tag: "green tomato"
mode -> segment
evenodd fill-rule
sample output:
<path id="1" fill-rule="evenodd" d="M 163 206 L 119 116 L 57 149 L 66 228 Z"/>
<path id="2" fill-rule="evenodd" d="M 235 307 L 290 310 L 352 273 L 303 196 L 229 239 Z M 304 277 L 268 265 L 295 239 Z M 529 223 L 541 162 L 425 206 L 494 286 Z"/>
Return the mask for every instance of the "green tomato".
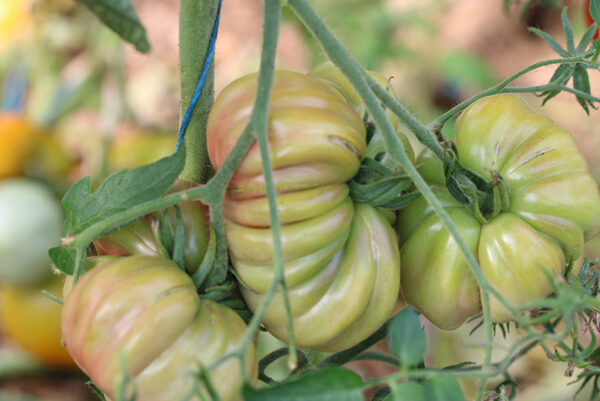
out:
<path id="1" fill-rule="evenodd" d="M 119 230 L 100 238 L 94 242 L 96 249 L 100 255 L 115 255 L 126 256 L 137 255 L 162 256 L 154 229 L 157 225 L 153 224 L 157 219 L 155 214 L 151 214 L 139 219 Z M 184 246 L 183 252 L 186 269 L 191 275 L 198 269 L 204 257 L 208 245 L 209 233 L 208 210 L 200 201 L 187 201 L 179 204 L 184 227 Z M 168 193 L 173 193 L 196 186 L 191 182 L 178 179 Z M 169 213 L 174 228 L 176 223 L 176 216 L 175 209 L 171 206 Z"/>
<path id="2" fill-rule="evenodd" d="M 325 62 L 314 68 L 310 73 L 310 75 L 327 81 L 335 86 L 345 97 L 362 118 L 367 114 L 366 106 L 358 93 L 347 78 L 343 74 L 332 62 Z M 389 157 L 385 149 L 385 145 L 381 133 L 376 130 L 368 145 L 365 156 L 378 159 L 383 164 L 393 169 L 392 162 L 387 160 Z M 404 146 L 410 159 L 414 162 L 414 153 L 411 145 L 406 133 L 402 132 L 400 128 L 400 122 L 398 118 L 392 111 L 388 109 L 386 114 L 393 127 L 396 131 Z M 390 94 L 395 98 L 397 98 L 388 78 L 383 75 L 373 71 L 369 71 L 369 75 L 382 87 L 387 89 Z M 368 122 L 372 122 L 370 118 Z"/>
<path id="3" fill-rule="evenodd" d="M 51 262 L 48 256 L 48 249 L 61 244 L 63 215 L 59 202 L 51 192 L 43 185 L 33 180 L 22 179 L 8 179 L 0 182 L 0 281 L 21 286 L 39 284 L 50 278 L 52 273 L 50 267 Z"/>
<path id="4" fill-rule="evenodd" d="M 289 292 L 296 341 L 297 345 L 327 351 L 341 350 L 355 345 L 376 330 L 387 320 L 396 304 L 399 290 L 399 254 L 394 233 L 387 219 L 376 208 L 352 202 L 346 182 L 356 173 L 365 151 L 366 134 L 361 118 L 338 90 L 323 80 L 288 71 L 276 71 L 269 113 L 269 143 L 274 173 L 283 251 L 284 273 Z M 258 146 L 254 144 L 238 168 L 230 184 L 224 207 L 228 245 L 232 263 L 243 285 L 241 291 L 251 311 L 257 309 L 275 275 L 273 263 L 273 237 Z M 209 155 L 215 168 L 219 169 L 246 125 L 255 96 L 257 75 L 253 74 L 235 81 L 222 92 L 216 101 L 209 117 L 207 132 Z M 282 294 L 278 292 L 266 311 L 263 322 L 269 331 L 284 342 L 289 338 Z"/>
<path id="5" fill-rule="evenodd" d="M 509 202 L 500 213 L 486 222 L 480 222 L 450 195 L 445 186 L 441 165 L 428 151 L 422 154 L 417 161 L 423 175 L 436 190 L 437 196 L 478 261 L 482 271 L 492 286 L 514 305 L 549 295 L 552 291 L 547 274 L 562 275 L 566 261 L 578 259 L 582 251 L 584 240 L 600 229 L 600 199 L 597 186 L 588 171 L 587 165 L 572 135 L 546 117 L 531 110 L 520 97 L 513 95 L 498 95 L 479 100 L 466 109 L 458 118 L 455 129 L 455 142 L 459 158 L 465 167 L 491 180 L 491 171 L 497 172 L 509 189 Z M 431 207 L 421 198 L 400 212 L 397 225 L 402 252 L 402 286 L 406 300 L 442 329 L 456 329 L 469 317 L 481 312 L 479 288 L 460 249 Z M 491 302 L 492 319 L 496 322 L 509 321 L 510 313 L 492 297 Z"/>
<path id="6" fill-rule="evenodd" d="M 197 389 L 206 398 L 208 394 L 202 383 L 193 379 L 200 367 L 206 368 L 226 354 L 235 351 L 242 341 L 246 328 L 242 319 L 229 308 L 199 297 L 190 278 L 172 262 L 164 258 L 149 256 L 134 256 L 113 260 L 95 267 L 83 275 L 66 297 L 62 317 L 62 333 L 67 349 L 79 366 L 109 398 L 113 400 L 126 372 L 129 378 L 129 390 L 135 389 L 138 401 L 151 401 L 178 400 Z M 208 371 L 212 384 L 222 401 L 239 400 L 242 380 L 239 358 L 230 358 Z M 250 344 L 247 350 L 245 371 L 250 382 L 255 382 L 257 374 L 257 365 L 254 345 Z M 189 400 L 196 401 L 201 399 L 196 394 Z"/>

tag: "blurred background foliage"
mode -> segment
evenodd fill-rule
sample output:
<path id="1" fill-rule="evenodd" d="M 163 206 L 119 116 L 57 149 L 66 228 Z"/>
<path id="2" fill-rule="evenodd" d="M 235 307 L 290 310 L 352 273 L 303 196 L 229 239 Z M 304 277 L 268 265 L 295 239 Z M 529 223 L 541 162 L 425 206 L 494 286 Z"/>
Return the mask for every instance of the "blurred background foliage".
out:
<path id="1" fill-rule="evenodd" d="M 97 184 L 112 171 L 148 163 L 173 152 L 179 120 L 177 0 L 133 0 L 134 5 L 146 29 L 152 48 L 149 54 L 138 53 L 101 25 L 91 13 L 73 0 L 0 0 L 0 180 L 18 176 L 42 181 L 59 198 L 73 181 L 89 174 Z M 318 13 L 364 67 L 387 75 L 400 99 L 425 124 L 453 106 L 532 63 L 555 57 L 550 47 L 526 29 L 534 25 L 562 40 L 559 6 L 568 6 L 576 37 L 585 30 L 584 0 L 369 0 L 313 0 Z M 95 399 L 78 372 L 53 368 L 19 346 L 5 331 L 0 340 L 0 401 L 85 401 Z M 216 92 L 234 79 L 257 69 L 260 52 L 262 1 L 225 0 L 216 52 Z M 566 385 L 573 379 L 565 376 L 566 365 L 550 362 L 544 353 L 532 352 L 510 370 L 514 380 L 521 385 L 516 401 L 571 401 L 576 387 Z M 544 106 L 544 112 L 575 134 L 596 178 L 600 181 L 600 112 L 587 117 L 572 95 L 561 94 Z M 277 59 L 278 67 L 305 72 L 326 59 L 324 53 L 291 12 L 284 12 Z M 443 332 L 427 324 L 430 346 L 428 365 L 438 368 L 467 360 L 481 360 L 483 340 L 479 332 L 469 337 L 470 326 L 454 332 Z M 392 368 L 373 362 L 353 362 L 350 366 L 366 378 L 389 374 Z M 522 77 L 516 84 L 526 86 L 548 82 L 555 68 L 549 66 Z M 600 237 L 587 243 L 586 256 L 600 257 Z M 1 121 L 3 116 L 18 117 L 25 128 L 9 129 Z M 276 340 L 261 335 L 260 343 L 263 353 L 280 345 Z M 15 152 L 17 141 L 24 150 L 11 169 L 3 165 Z M 283 363 L 272 366 L 269 374 L 277 378 L 287 373 Z M 505 339 L 496 335 L 498 356 L 510 341 L 513 332 Z M 592 94 L 600 95 L 600 78 L 591 73 Z M 540 108 L 541 100 L 530 94 L 527 100 L 536 108 Z M 444 129 L 445 136 L 452 137 L 452 121 Z M 463 381 L 465 392 L 472 394 L 473 384 Z"/>

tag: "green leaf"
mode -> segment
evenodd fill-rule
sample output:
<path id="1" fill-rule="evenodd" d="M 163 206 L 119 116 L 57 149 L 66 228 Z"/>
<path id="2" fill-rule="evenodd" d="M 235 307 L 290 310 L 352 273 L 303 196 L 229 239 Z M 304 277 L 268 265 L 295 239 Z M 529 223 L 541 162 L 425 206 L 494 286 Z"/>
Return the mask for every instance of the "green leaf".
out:
<path id="1" fill-rule="evenodd" d="M 403 382 L 395 386 L 392 391 L 392 394 L 387 397 L 384 401 L 425 401 L 425 390 L 422 384 L 412 381 Z M 440 400 L 435 401 L 442 401 L 442 399 L 438 399 Z"/>
<path id="2" fill-rule="evenodd" d="M 528 27 L 529 30 L 537 35 L 545 41 L 562 57 L 569 57 L 569 53 L 561 47 L 555 39 L 547 33 L 537 28 L 533 27 Z"/>
<path id="3" fill-rule="evenodd" d="M 72 275 L 74 272 L 77 256 L 77 250 L 74 248 L 62 246 L 52 248 L 47 252 L 53 264 L 62 272 L 68 275 Z"/>
<path id="4" fill-rule="evenodd" d="M 427 342 L 426 336 L 424 330 L 419 321 L 418 314 L 412 307 L 407 307 L 394 317 L 390 323 L 388 330 L 388 341 L 390 349 L 398 356 L 403 367 L 414 366 L 421 363 L 425 354 Z"/>
<path id="5" fill-rule="evenodd" d="M 293 377 L 289 380 L 270 387 L 255 389 L 247 385 L 243 388 L 243 396 L 245 401 L 363 401 L 364 399 L 362 392 L 363 382 L 359 375 L 346 369 L 337 368 L 327 368 L 313 372 L 308 372 L 302 375 Z"/>
<path id="6" fill-rule="evenodd" d="M 587 70 L 578 62 L 575 66 L 573 77 L 573 84 L 574 88 L 583 92 L 589 95 L 591 91 L 589 78 Z M 582 96 L 576 95 L 576 99 L 586 112 L 589 116 L 589 109 L 588 104 L 594 107 L 593 103 L 586 98 Z"/>
<path id="7" fill-rule="evenodd" d="M 133 44 L 138 51 L 145 53 L 150 52 L 150 45 L 146 35 L 146 30 L 139 19 L 133 6 L 129 0 L 76 0 L 80 3 L 84 5 L 91 11 L 108 27 L 126 41 Z"/>
<path id="8" fill-rule="evenodd" d="M 456 378 L 451 376 L 438 376 L 426 381 L 423 383 L 424 389 L 425 401 L 465 401 L 465 396 Z"/>
<path id="9" fill-rule="evenodd" d="M 592 41 L 595 34 L 598 29 L 597 26 L 591 25 L 586 31 L 583 36 L 577 48 L 577 53 L 580 54 L 584 53 L 588 46 L 591 41 Z"/>
<path id="10" fill-rule="evenodd" d="M 550 83 L 556 83 L 560 85 L 565 85 L 569 81 L 572 76 L 574 72 L 575 66 L 574 64 L 562 64 L 557 68 L 555 72 L 551 78 Z M 555 90 L 542 92 L 541 96 L 545 96 L 542 105 L 543 105 L 562 91 L 559 89 Z"/>
<path id="11" fill-rule="evenodd" d="M 386 386 L 387 387 L 382 387 L 377 390 L 374 394 L 371 400 L 372 401 L 382 401 L 389 400 L 388 396 L 392 393 L 390 388 Z"/>
<path id="12" fill-rule="evenodd" d="M 570 54 L 573 54 L 575 50 L 574 40 L 572 27 L 568 18 L 567 11 L 567 7 L 564 7 L 561 14 L 562 23 L 567 43 L 567 48 Z"/>
<path id="13" fill-rule="evenodd" d="M 120 170 L 109 176 L 99 188 L 92 193 L 91 188 L 91 179 L 87 177 L 83 178 L 75 183 L 64 196 L 61 203 L 66 217 L 63 229 L 64 235 L 73 235 L 106 218 L 137 205 L 164 195 L 171 186 L 183 168 L 184 160 L 184 152 L 180 151 L 172 155 L 159 160 L 151 164 L 145 165 L 132 170 Z"/>
<path id="14" fill-rule="evenodd" d="M 591 16 L 596 23 L 596 24 L 600 25 L 600 0 L 590 0 L 589 7 L 589 12 Z"/>

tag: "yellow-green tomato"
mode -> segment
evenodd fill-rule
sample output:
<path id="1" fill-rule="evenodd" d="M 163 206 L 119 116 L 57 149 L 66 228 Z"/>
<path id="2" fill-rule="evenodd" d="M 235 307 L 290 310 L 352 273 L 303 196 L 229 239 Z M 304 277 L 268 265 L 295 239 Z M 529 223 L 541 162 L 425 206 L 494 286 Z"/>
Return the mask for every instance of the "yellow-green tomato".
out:
<path id="1" fill-rule="evenodd" d="M 63 368 L 76 369 L 76 365 L 66 349 L 61 343 L 61 329 L 60 325 L 62 306 L 42 294 L 42 290 L 46 290 L 59 297 L 63 279 L 54 275 L 50 280 L 39 286 L 27 287 L 19 287 L 6 284 L 0 286 L 0 325 L 4 333 L 42 362 L 50 366 Z"/>
<path id="2" fill-rule="evenodd" d="M 81 368 L 110 399 L 115 399 L 115 393 L 120 386 L 126 373 L 129 378 L 129 391 L 135 389 L 137 401 L 158 401 L 186 399 L 185 395 L 193 395 L 188 400 L 197 401 L 201 399 L 197 392 L 206 397 L 208 393 L 197 377 L 200 367 L 206 368 L 225 354 L 235 351 L 241 343 L 246 327 L 242 319 L 231 309 L 199 297 L 190 278 L 171 261 L 154 256 L 133 256 L 109 261 L 88 271 L 74 286 L 66 298 L 62 318 L 62 333 L 67 349 Z M 243 383 L 239 359 L 231 358 L 208 371 L 212 384 L 222 401 L 240 400 L 240 390 Z M 254 345 L 250 344 L 247 350 L 245 368 L 248 380 L 256 381 L 257 369 Z"/>
<path id="3" fill-rule="evenodd" d="M 161 256 L 155 228 L 157 220 L 156 214 L 150 214 L 139 219 L 119 230 L 100 238 L 93 243 L 100 255 L 114 255 L 125 256 L 138 255 Z M 208 208 L 199 201 L 186 201 L 179 204 L 184 228 L 184 234 L 183 253 L 186 269 L 191 275 L 197 270 L 203 259 L 208 245 L 209 234 Z M 196 186 L 193 182 L 178 179 L 168 193 L 173 193 Z M 172 207 L 168 209 L 173 227 L 176 227 L 176 210 Z"/>
<path id="4" fill-rule="evenodd" d="M 284 274 L 289 291 L 296 343 L 300 346 L 327 351 L 341 350 L 355 345 L 380 327 L 389 316 L 396 303 L 399 290 L 399 255 L 393 230 L 384 216 L 376 208 L 351 201 L 346 183 L 356 173 L 365 151 L 365 128 L 359 115 L 336 88 L 323 80 L 288 71 L 276 71 L 269 111 L 269 128 L 268 137 L 273 164 L 283 251 Z M 251 310 L 256 310 L 275 276 L 273 261 L 273 234 L 259 153 L 255 143 L 240 165 L 231 182 L 224 208 L 228 245 L 232 262 L 242 283 L 242 293 Z M 255 74 L 239 79 L 226 88 L 217 99 L 209 117 L 207 133 L 209 154 L 215 168 L 219 169 L 246 125 L 254 100 L 257 78 Z M 269 306 L 262 322 L 270 332 L 283 341 L 289 338 L 283 299 L 280 291 Z"/>
<path id="5" fill-rule="evenodd" d="M 500 213 L 485 223 L 476 219 L 446 191 L 440 163 L 429 153 L 423 154 L 417 161 L 423 175 L 435 189 L 439 199 L 471 251 L 476 257 L 487 280 L 509 302 L 515 306 L 550 294 L 552 290 L 547 275 L 562 275 L 566 261 L 580 257 L 584 240 L 600 229 L 600 199 L 597 185 L 589 174 L 587 165 L 572 135 L 546 117 L 531 110 L 520 97 L 513 95 L 497 95 L 477 101 L 460 114 L 455 127 L 455 141 L 460 161 L 469 169 L 491 180 L 491 172 L 497 172 L 509 189 L 509 202 Z M 400 212 L 397 226 L 401 246 L 402 286 L 406 299 L 436 325 L 445 329 L 455 329 L 469 317 L 481 312 L 479 288 L 457 244 L 427 202 L 421 198 Z M 492 297 L 491 303 L 492 319 L 497 322 L 509 321 L 510 313 Z"/>
<path id="6" fill-rule="evenodd" d="M 352 105 L 360 116 L 364 117 L 367 111 L 366 106 L 357 91 L 343 73 L 331 62 L 325 62 L 314 68 L 310 73 L 310 75 L 327 81 L 334 85 L 346 98 L 348 102 Z M 364 156 L 378 159 L 387 157 L 383 138 L 380 132 L 376 130 L 374 135 L 370 141 Z M 400 130 L 400 122 L 394 113 L 388 109 L 386 114 L 393 127 L 396 131 L 403 144 L 410 159 L 414 162 L 414 153 L 411 145 L 405 133 Z M 395 98 L 397 98 L 388 78 L 378 72 L 368 71 L 369 75 L 382 87 L 386 89 Z M 383 161 L 384 165 L 389 164 Z M 373 120 L 369 117 L 368 121 Z"/>
<path id="7" fill-rule="evenodd" d="M 59 245 L 61 241 L 63 216 L 58 199 L 43 184 L 28 179 L 20 178 L 0 181 L 0 281 L 15 285 L 32 285 L 42 283 L 51 276 L 50 261 L 48 254 L 48 249 Z"/>

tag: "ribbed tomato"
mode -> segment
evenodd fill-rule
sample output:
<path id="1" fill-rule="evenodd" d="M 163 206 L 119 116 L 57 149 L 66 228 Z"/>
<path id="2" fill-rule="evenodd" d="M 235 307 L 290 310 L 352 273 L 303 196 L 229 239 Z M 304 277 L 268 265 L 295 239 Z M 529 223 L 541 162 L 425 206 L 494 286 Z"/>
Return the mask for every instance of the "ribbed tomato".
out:
<path id="1" fill-rule="evenodd" d="M 67 348 L 77 363 L 109 398 L 115 399 L 115 394 L 126 373 L 129 378 L 129 393 L 135 389 L 137 401 L 158 401 L 183 399 L 188 394 L 190 401 L 197 401 L 208 394 L 196 375 L 201 367 L 206 368 L 222 356 L 235 350 L 240 344 L 246 329 L 245 323 L 234 311 L 212 301 L 200 298 L 189 276 L 167 259 L 151 256 L 134 256 L 112 260 L 95 267 L 83 275 L 66 297 L 62 318 L 62 334 Z M 213 386 L 222 401 L 239 400 L 242 382 L 241 367 L 238 359 L 232 357 L 208 372 Z M 257 373 L 255 349 L 252 343 L 247 350 L 245 368 L 249 381 L 255 381 Z"/>
<path id="2" fill-rule="evenodd" d="M 377 329 L 389 316 L 396 303 L 399 290 L 399 257 L 393 230 L 380 212 L 371 206 L 353 203 L 346 182 L 356 174 L 366 149 L 366 132 L 362 119 L 340 91 L 326 81 L 294 72 L 276 70 L 269 109 L 268 138 L 270 155 L 273 165 L 282 240 L 285 276 L 288 285 L 297 344 L 301 346 L 330 351 L 345 349 L 359 342 Z M 272 232 L 259 147 L 254 144 L 238 168 L 230 184 L 224 207 L 228 245 L 232 262 L 242 283 L 242 294 L 252 311 L 257 308 L 274 276 Z M 216 169 L 220 168 L 248 121 L 256 93 L 257 75 L 253 74 L 232 82 L 217 98 L 208 119 L 207 138 L 210 159 Z M 288 338 L 282 293 L 278 293 L 266 312 L 263 322 L 268 330 L 283 341 Z"/>
<path id="3" fill-rule="evenodd" d="M 495 173 L 503 181 L 508 195 L 507 203 L 486 221 L 479 220 L 453 198 L 445 187 L 445 181 L 439 161 L 426 151 L 417 161 L 423 175 L 437 191 L 437 195 L 467 244 L 478 260 L 482 271 L 491 284 L 511 303 L 516 305 L 547 295 L 552 291 L 546 273 L 562 275 L 565 263 L 581 254 L 584 240 L 600 229 L 600 198 L 597 185 L 589 174 L 587 165 L 572 135 L 546 117 L 531 110 L 519 96 L 505 94 L 484 98 L 471 105 L 458 118 L 455 128 L 455 143 L 459 159 L 465 167 L 490 180 Z M 397 224 L 401 247 L 402 287 L 407 300 L 435 324 L 443 329 L 455 329 L 469 317 L 481 312 L 479 289 L 462 253 L 454 240 L 427 202 L 421 198 L 400 212 Z M 500 322 L 508 320 L 510 316 L 505 308 L 492 298 L 491 307 L 493 321 Z"/>

